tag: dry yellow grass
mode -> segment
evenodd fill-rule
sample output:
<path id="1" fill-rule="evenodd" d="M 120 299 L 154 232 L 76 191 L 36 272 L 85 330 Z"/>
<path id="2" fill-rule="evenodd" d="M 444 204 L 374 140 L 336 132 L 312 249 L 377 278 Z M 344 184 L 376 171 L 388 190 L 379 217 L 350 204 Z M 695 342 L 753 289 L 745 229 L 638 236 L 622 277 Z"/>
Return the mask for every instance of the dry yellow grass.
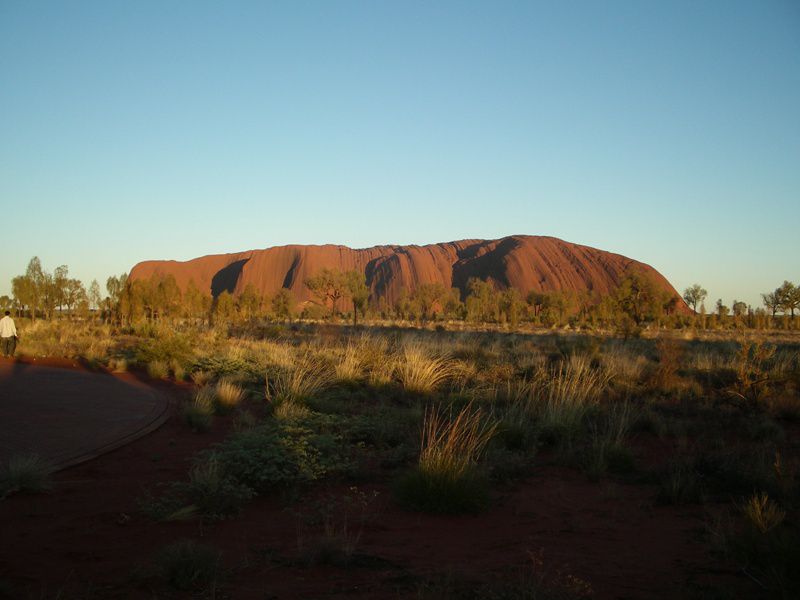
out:
<path id="1" fill-rule="evenodd" d="M 335 372 L 337 380 L 342 381 L 353 381 L 358 379 L 363 375 L 362 358 L 365 349 L 362 346 L 351 341 L 347 344 L 342 353 L 337 359 L 335 366 Z"/>
<path id="2" fill-rule="evenodd" d="M 770 499 L 766 493 L 755 494 L 742 506 L 742 511 L 749 523 L 762 533 L 766 533 L 776 528 L 784 521 L 786 514 L 775 502 Z"/>
<path id="3" fill-rule="evenodd" d="M 410 391 L 422 393 L 431 393 L 449 378 L 453 372 L 452 361 L 445 355 L 435 355 L 425 346 L 417 342 L 411 342 L 404 345 L 401 354 L 398 358 L 397 375 L 404 388 Z"/>
<path id="4" fill-rule="evenodd" d="M 292 367 L 277 371 L 271 378 L 267 374 L 265 392 L 267 399 L 278 404 L 285 401 L 297 402 L 312 396 L 331 385 L 335 379 L 335 374 L 328 364 L 318 355 L 308 351 L 296 358 Z"/>
<path id="5" fill-rule="evenodd" d="M 238 406 L 244 398 L 244 392 L 237 384 L 227 380 L 222 380 L 217 383 L 215 391 L 217 404 L 229 409 Z"/>
<path id="6" fill-rule="evenodd" d="M 486 419 L 483 412 L 468 405 L 461 410 L 452 420 L 433 407 L 426 411 L 423 427 L 419 462 L 420 470 L 427 473 L 435 473 L 455 480 L 463 476 L 471 466 L 475 464 L 488 443 L 496 432 L 497 424 Z"/>

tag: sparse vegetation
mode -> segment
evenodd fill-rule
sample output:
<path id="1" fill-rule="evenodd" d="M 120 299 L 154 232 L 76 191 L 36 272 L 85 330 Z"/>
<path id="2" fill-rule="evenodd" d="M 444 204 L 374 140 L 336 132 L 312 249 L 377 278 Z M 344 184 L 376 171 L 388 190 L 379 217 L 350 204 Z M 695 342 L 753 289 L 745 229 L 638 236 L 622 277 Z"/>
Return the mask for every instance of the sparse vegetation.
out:
<path id="1" fill-rule="evenodd" d="M 395 489 L 400 502 L 415 510 L 443 513 L 477 512 L 489 507 L 488 482 L 485 475 L 477 466 L 478 460 L 497 429 L 497 424 L 488 420 L 481 410 L 466 405 L 458 414 L 449 418 L 436 409 L 431 409 L 426 413 L 423 425 L 421 450 L 418 465 L 398 480 Z"/>
<path id="2" fill-rule="evenodd" d="M 639 337 L 570 332 L 505 333 L 497 331 L 452 331 L 440 321 L 437 310 L 450 296 L 428 289 L 434 299 L 422 306 L 429 328 L 385 328 L 361 324 L 361 330 L 297 320 L 290 327 L 256 321 L 220 326 L 186 322 L 169 325 L 156 319 L 121 329 L 105 324 L 39 320 L 26 328 L 28 344 L 51 353 L 65 347 L 72 354 L 121 370 L 178 380 L 183 400 L 180 413 L 188 428 L 213 435 L 191 438 L 203 449 L 177 479 L 138 493 L 140 512 L 153 527 L 224 527 L 248 506 L 270 503 L 311 506 L 322 497 L 326 506 L 298 514 L 297 553 L 280 558 L 294 565 L 348 567 L 371 559 L 360 554 L 372 504 L 359 516 L 348 507 L 348 491 L 354 484 L 391 491 L 381 505 L 402 512 L 473 515 L 502 509 L 505 498 L 533 484 L 549 468 L 566 471 L 613 494 L 624 495 L 622 484 L 647 490 L 645 504 L 661 511 L 679 511 L 684 504 L 715 512 L 729 506 L 735 525 L 724 534 L 726 559 L 742 565 L 769 590 L 795 590 L 789 565 L 800 503 L 794 437 L 799 412 L 800 362 L 793 332 L 756 336 L 650 331 L 632 317 L 647 306 L 629 306 L 631 323 L 640 328 Z M 476 588 L 487 594 L 519 594 L 524 587 L 480 581 Z M 493 311 L 488 287 L 474 285 L 484 300 L 468 304 L 473 316 Z M 216 576 L 196 586 L 217 586 Z"/>
<path id="3" fill-rule="evenodd" d="M 212 583 L 219 576 L 220 564 L 220 553 L 212 547 L 189 540 L 183 540 L 168 545 L 161 549 L 153 560 L 155 569 L 160 578 L 172 587 L 178 590 L 192 590 L 207 586 Z"/>
<path id="4" fill-rule="evenodd" d="M 54 469 L 49 463 L 36 454 L 20 454 L 11 456 L 0 474 L 0 499 L 16 493 L 37 493 L 49 490 L 53 486 L 51 477 Z"/>

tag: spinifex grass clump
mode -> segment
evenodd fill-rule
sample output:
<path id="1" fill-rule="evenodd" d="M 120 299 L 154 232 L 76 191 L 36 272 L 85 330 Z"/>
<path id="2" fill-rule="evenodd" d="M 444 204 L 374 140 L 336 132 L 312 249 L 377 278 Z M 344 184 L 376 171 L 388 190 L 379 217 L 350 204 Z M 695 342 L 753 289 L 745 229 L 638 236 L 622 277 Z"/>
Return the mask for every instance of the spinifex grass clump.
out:
<path id="1" fill-rule="evenodd" d="M 753 494 L 749 499 L 742 507 L 742 511 L 748 522 L 758 531 L 764 535 L 782 524 L 786 516 L 786 512 L 779 507 L 765 492 L 758 494 Z"/>
<path id="2" fill-rule="evenodd" d="M 209 386 L 204 386 L 197 390 L 192 401 L 184 405 L 183 410 L 183 416 L 188 425 L 196 432 L 204 432 L 210 429 L 215 411 L 214 407 L 216 400 L 216 393 L 214 388 Z"/>
<path id="3" fill-rule="evenodd" d="M 214 405 L 215 412 L 220 415 L 229 413 L 243 401 L 244 397 L 244 393 L 240 386 L 231 381 L 226 380 L 222 380 L 217 383 L 215 390 Z"/>
<path id="4" fill-rule="evenodd" d="M 362 355 L 363 352 L 361 346 L 350 341 L 343 351 L 335 366 L 335 372 L 337 380 L 345 382 L 354 381 L 360 378 L 363 374 Z"/>
<path id="5" fill-rule="evenodd" d="M 167 362 L 162 360 L 154 360 L 147 363 L 147 372 L 150 377 L 154 379 L 162 379 L 168 376 L 169 372 L 169 366 Z"/>
<path id="6" fill-rule="evenodd" d="M 271 376 L 267 372 L 265 391 L 267 399 L 277 405 L 286 402 L 298 402 L 311 397 L 332 384 L 334 380 L 334 374 L 329 366 L 318 357 L 308 352 L 296 358 L 291 367 L 280 369 Z"/>
<path id="7" fill-rule="evenodd" d="M 449 378 L 452 372 L 451 362 L 447 356 L 435 356 L 429 350 L 419 343 L 410 343 L 405 345 L 398 360 L 397 375 L 404 388 L 410 391 L 422 393 L 431 393 L 441 384 Z"/>
<path id="8" fill-rule="evenodd" d="M 10 456 L 6 467 L 0 474 L 0 499 L 17 492 L 40 492 L 48 490 L 52 485 L 51 476 L 54 469 L 47 461 L 35 454 L 23 454 Z"/>
<path id="9" fill-rule="evenodd" d="M 596 405 L 609 380 L 609 375 L 605 372 L 591 368 L 589 358 L 581 356 L 573 356 L 566 364 L 552 370 L 538 391 L 539 396 L 533 400 L 534 408 L 545 436 L 555 439 L 570 438 L 579 428 L 589 409 Z"/>
<path id="10" fill-rule="evenodd" d="M 464 407 L 452 420 L 435 409 L 427 410 L 423 426 L 419 464 L 399 480 L 395 489 L 398 500 L 409 508 L 426 512 L 447 513 L 479 512 L 488 506 L 489 499 L 487 478 L 477 467 L 477 462 L 498 427 L 496 423 L 488 421 L 480 409 L 475 410 L 471 405 Z"/>

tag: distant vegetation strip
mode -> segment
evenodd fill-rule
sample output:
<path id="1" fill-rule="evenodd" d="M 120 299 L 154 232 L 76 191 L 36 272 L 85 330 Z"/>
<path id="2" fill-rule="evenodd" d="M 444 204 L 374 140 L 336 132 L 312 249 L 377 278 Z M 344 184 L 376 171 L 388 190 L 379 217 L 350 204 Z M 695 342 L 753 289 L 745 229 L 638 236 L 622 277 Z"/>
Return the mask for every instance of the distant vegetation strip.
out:
<path id="1" fill-rule="evenodd" d="M 795 313 L 800 307 L 800 287 L 786 280 L 774 290 L 762 294 L 763 306 L 754 307 L 736 299 L 728 306 L 719 298 L 709 311 L 706 306 L 707 291 L 697 284 L 685 289 L 682 302 L 643 272 L 631 271 L 612 292 L 599 298 L 588 292 L 563 291 L 531 292 L 524 296 L 515 288 L 497 289 L 492 280 L 468 279 L 465 298 L 458 288 L 447 288 L 440 283 L 425 283 L 403 293 L 393 305 L 371 295 L 362 272 L 323 268 L 303 282 L 314 300 L 299 302 L 287 287 L 268 297 L 249 284 L 237 295 L 225 290 L 215 296 L 190 281 L 183 291 L 172 275 L 155 274 L 146 279 L 131 279 L 125 274 L 107 278 L 104 295 L 96 279 L 86 288 L 80 280 L 71 277 L 65 264 L 48 273 L 37 256 L 30 260 L 25 273 L 12 279 L 12 296 L 0 296 L 0 308 L 31 319 L 60 317 L 91 318 L 125 327 L 142 321 L 161 322 L 188 321 L 213 325 L 236 325 L 263 319 L 290 320 L 351 319 L 356 325 L 359 318 L 377 321 L 399 321 L 434 324 L 454 321 L 481 325 L 490 324 L 513 330 L 531 327 L 613 329 L 625 335 L 637 335 L 643 328 L 756 329 L 796 329 Z"/>

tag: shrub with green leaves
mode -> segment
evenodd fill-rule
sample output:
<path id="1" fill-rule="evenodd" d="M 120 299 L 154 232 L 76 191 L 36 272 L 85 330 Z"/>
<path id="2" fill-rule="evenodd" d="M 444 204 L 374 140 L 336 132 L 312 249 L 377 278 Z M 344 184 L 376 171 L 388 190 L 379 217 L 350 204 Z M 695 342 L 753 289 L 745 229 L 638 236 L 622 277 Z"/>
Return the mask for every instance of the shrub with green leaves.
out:
<path id="1" fill-rule="evenodd" d="M 142 341 L 137 349 L 136 354 L 137 362 L 147 364 L 157 361 L 165 363 L 167 367 L 172 360 L 184 364 L 188 361 L 192 354 L 192 345 L 190 340 L 186 336 L 175 333 L 168 334 L 161 332 L 154 337 L 147 338 Z"/>
<path id="2" fill-rule="evenodd" d="M 311 482 L 327 476 L 343 473 L 350 468 L 350 460 L 342 436 L 326 429 L 324 419 L 307 418 L 303 420 L 268 423 L 236 434 L 215 448 L 215 455 L 228 474 L 259 493 L 266 493 L 293 485 Z"/>

